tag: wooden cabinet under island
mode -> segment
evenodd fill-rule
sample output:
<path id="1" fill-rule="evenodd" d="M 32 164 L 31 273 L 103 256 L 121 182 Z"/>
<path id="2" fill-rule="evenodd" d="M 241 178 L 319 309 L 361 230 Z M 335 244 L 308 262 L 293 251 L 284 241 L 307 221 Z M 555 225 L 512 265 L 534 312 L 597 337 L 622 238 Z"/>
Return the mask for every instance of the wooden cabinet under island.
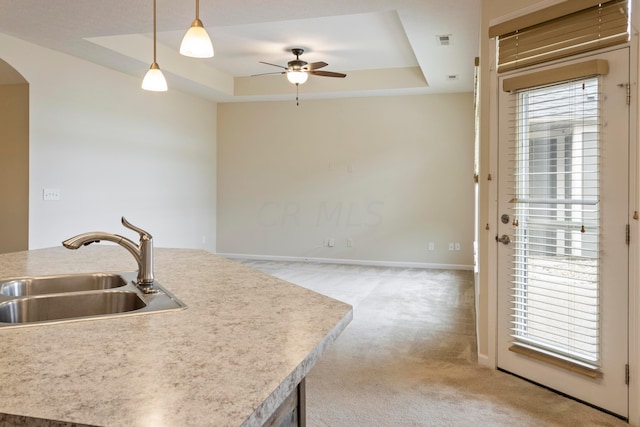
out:
<path id="1" fill-rule="evenodd" d="M 185 304 L 187 309 L 141 315 L 17 327 L 0 327 L 0 425 L 183 426 L 248 426 L 304 424 L 304 379 L 321 355 L 351 321 L 353 309 L 349 305 L 206 252 L 198 250 L 156 248 L 155 253 L 155 279 Z M 0 255 L 0 278 L 88 272 L 114 272 L 135 271 L 136 263 L 129 253 L 114 245 L 91 245 L 74 252 L 61 247 Z"/>

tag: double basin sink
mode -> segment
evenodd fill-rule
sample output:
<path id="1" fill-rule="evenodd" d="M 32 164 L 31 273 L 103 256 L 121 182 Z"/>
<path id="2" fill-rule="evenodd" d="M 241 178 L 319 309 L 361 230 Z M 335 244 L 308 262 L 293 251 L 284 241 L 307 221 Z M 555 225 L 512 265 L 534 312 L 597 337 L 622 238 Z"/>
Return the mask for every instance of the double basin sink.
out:
<path id="1" fill-rule="evenodd" d="M 185 309 L 185 305 L 157 283 L 154 284 L 155 293 L 144 293 L 135 285 L 136 275 L 135 271 L 125 273 L 94 273 L 25 277 L 0 279 L 0 327 L 10 327 L 62 322 L 143 314 L 161 311 Z"/>

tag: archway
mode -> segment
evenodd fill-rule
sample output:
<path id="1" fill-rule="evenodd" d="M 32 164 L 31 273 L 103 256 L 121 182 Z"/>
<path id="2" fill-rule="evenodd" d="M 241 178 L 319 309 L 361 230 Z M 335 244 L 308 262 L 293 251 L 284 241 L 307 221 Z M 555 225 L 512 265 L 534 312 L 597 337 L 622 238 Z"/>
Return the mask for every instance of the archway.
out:
<path id="1" fill-rule="evenodd" d="M 16 70 L 0 58 L 0 197 L 3 207 L 0 211 L 0 253 L 28 250 L 29 196 L 29 85 L 26 79 Z"/>

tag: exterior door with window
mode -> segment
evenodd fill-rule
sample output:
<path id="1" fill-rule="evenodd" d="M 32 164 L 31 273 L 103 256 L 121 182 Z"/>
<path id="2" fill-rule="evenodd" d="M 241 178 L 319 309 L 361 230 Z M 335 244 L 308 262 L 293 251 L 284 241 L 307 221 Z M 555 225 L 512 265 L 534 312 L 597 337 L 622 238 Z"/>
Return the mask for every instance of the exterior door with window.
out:
<path id="1" fill-rule="evenodd" d="M 590 57 L 512 74 L 500 78 L 499 113 L 499 162 L 497 247 L 498 251 L 498 367 L 623 417 L 628 417 L 628 261 L 627 226 L 629 219 L 629 109 L 627 95 L 629 76 L 629 50 L 624 48 Z M 501 90 L 513 83 L 516 89 Z M 557 79 L 568 72 L 569 77 Z"/>

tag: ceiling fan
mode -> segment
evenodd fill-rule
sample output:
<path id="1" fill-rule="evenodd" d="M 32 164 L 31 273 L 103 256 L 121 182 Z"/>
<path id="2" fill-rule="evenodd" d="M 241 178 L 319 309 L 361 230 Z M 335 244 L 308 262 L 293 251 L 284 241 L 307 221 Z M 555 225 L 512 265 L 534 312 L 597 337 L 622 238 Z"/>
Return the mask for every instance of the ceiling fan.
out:
<path id="1" fill-rule="evenodd" d="M 328 64 L 325 62 L 320 62 L 308 63 L 298 58 L 303 54 L 304 50 L 300 48 L 291 49 L 292 54 L 296 56 L 296 59 L 288 62 L 287 67 L 262 61 L 259 61 L 260 63 L 273 66 L 284 69 L 284 71 L 278 72 L 258 74 L 258 75 L 275 74 L 286 74 L 289 81 L 294 84 L 303 84 L 307 79 L 310 74 L 325 77 L 337 77 L 342 78 L 346 77 L 347 74 L 328 71 L 321 71 L 320 68 L 325 68 Z"/>
<path id="2" fill-rule="evenodd" d="M 299 85 L 305 83 L 310 75 L 314 75 L 326 77 L 335 77 L 342 78 L 346 77 L 346 74 L 337 72 L 318 70 L 329 65 L 325 62 L 318 62 L 308 63 L 299 58 L 305 50 L 301 48 L 292 48 L 291 50 L 292 54 L 296 56 L 296 59 L 288 62 L 287 67 L 266 62 L 260 61 L 260 63 L 277 67 L 282 69 L 285 71 L 258 74 L 253 76 L 273 74 L 286 74 L 288 81 L 296 85 L 296 91 L 297 91 Z M 298 105 L 298 96 L 296 92 L 296 101 Z"/>

